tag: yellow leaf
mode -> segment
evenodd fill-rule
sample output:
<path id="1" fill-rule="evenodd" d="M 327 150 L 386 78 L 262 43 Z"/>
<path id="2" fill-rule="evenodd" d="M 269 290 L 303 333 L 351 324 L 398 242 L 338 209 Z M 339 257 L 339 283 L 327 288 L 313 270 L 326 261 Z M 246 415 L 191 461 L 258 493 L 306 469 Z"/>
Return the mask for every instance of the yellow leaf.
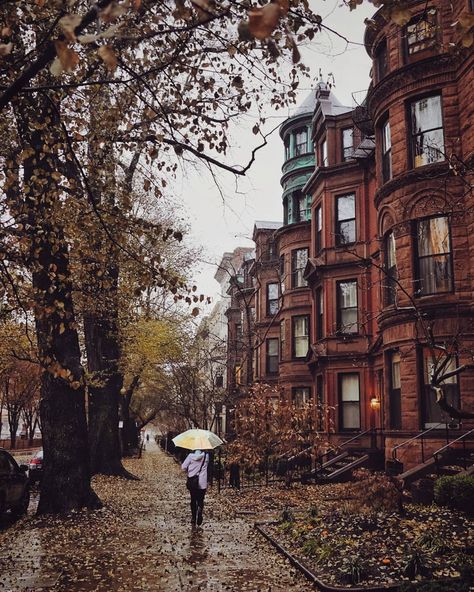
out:
<path id="1" fill-rule="evenodd" d="M 118 63 L 116 55 L 113 49 L 110 45 L 104 45 L 99 48 L 97 53 L 102 60 L 110 71 L 114 71 L 116 68 Z"/>
<path id="2" fill-rule="evenodd" d="M 261 8 L 255 8 L 250 10 L 248 14 L 249 18 L 249 23 L 248 27 L 251 34 L 256 38 L 262 40 L 270 36 L 277 26 L 280 18 L 280 6 L 275 3 L 270 3 Z"/>
<path id="3" fill-rule="evenodd" d="M 63 70 L 68 72 L 73 70 L 79 62 L 79 57 L 77 53 L 72 49 L 68 47 L 66 43 L 62 41 L 55 41 L 56 52 Z"/>
<path id="4" fill-rule="evenodd" d="M 410 20 L 411 18 L 411 14 L 409 10 L 403 9 L 396 9 L 391 12 L 391 18 L 397 25 L 402 26 L 406 25 Z"/>
<path id="5" fill-rule="evenodd" d="M 75 14 L 69 14 L 62 17 L 59 21 L 59 25 L 67 41 L 73 42 L 76 40 L 75 31 L 76 27 L 80 24 L 82 19 L 79 15 Z"/>

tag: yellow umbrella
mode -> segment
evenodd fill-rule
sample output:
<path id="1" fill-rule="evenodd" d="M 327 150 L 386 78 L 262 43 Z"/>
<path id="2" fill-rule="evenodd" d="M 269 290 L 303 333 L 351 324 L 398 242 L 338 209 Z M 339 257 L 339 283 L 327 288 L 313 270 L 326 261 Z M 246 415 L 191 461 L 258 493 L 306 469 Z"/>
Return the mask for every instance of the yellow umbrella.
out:
<path id="1" fill-rule="evenodd" d="M 209 430 L 197 429 L 190 429 L 173 438 L 172 440 L 175 446 L 191 450 L 208 450 L 213 449 L 223 444 L 224 442 L 221 438 Z"/>

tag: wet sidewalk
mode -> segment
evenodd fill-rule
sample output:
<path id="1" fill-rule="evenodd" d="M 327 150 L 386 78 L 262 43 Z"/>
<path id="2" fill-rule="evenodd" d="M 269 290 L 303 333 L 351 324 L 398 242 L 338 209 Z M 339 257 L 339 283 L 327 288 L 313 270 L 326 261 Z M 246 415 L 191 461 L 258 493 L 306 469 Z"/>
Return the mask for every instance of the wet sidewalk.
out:
<path id="1" fill-rule="evenodd" d="M 141 482 L 131 482 L 113 478 L 98 477 L 93 484 L 106 506 L 99 512 L 81 512 L 65 518 L 37 518 L 32 515 L 0 531 L 0 591 L 44 590 L 57 592 L 114 591 L 157 591 L 162 592 L 187 591 L 269 591 L 276 592 L 309 590 L 310 586 L 254 532 L 250 519 L 233 517 L 215 491 L 210 490 L 206 498 L 205 519 L 202 528 L 191 530 L 188 496 L 184 476 L 174 461 L 152 444 L 141 459 L 127 461 L 127 468 L 142 478 Z"/>

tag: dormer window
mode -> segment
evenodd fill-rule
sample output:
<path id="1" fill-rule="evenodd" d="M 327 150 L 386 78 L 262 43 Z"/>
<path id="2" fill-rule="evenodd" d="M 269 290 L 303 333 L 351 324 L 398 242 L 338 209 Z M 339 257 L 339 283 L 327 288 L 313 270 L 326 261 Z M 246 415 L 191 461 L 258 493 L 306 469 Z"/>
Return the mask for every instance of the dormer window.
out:
<path id="1" fill-rule="evenodd" d="M 307 147 L 308 133 L 306 128 L 301 128 L 295 132 L 295 156 L 303 155 L 307 153 Z"/>
<path id="2" fill-rule="evenodd" d="M 437 20 L 437 14 L 435 9 L 429 9 L 418 15 L 410 21 L 406 27 L 406 45 L 407 55 L 410 56 L 421 51 L 428 49 L 434 46 L 436 42 Z"/>

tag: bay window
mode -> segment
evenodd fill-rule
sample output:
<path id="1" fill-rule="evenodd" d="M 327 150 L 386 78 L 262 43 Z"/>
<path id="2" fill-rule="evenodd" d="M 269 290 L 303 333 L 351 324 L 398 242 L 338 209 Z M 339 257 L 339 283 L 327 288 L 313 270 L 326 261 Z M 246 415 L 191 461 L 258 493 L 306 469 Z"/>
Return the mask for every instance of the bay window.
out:
<path id="1" fill-rule="evenodd" d="M 337 308 L 338 332 L 346 334 L 358 333 L 358 313 L 357 290 L 357 280 L 349 280 L 347 281 L 341 281 L 337 282 Z"/>
<path id="2" fill-rule="evenodd" d="M 271 338 L 266 340 L 266 374 L 277 374 L 278 372 L 279 351 L 278 350 L 278 338 Z"/>
<path id="3" fill-rule="evenodd" d="M 273 316 L 278 313 L 279 307 L 279 283 L 267 283 L 267 303 L 266 312 L 267 316 Z"/>
<path id="4" fill-rule="evenodd" d="M 359 374 L 355 373 L 339 374 L 339 417 L 341 430 L 356 430 L 360 429 L 360 403 L 359 380 Z"/>
<path id="5" fill-rule="evenodd" d="M 292 288 L 304 287 L 308 285 L 304 277 L 304 270 L 306 266 L 308 258 L 308 248 L 303 248 L 292 251 Z"/>
<path id="6" fill-rule="evenodd" d="M 336 197 L 336 245 L 343 245 L 355 242 L 356 238 L 356 227 L 355 204 L 355 193 Z"/>
<path id="7" fill-rule="evenodd" d="M 410 106 L 411 124 L 411 143 L 414 167 L 417 167 L 445 160 L 444 151 L 444 137 L 441 102 L 441 96 L 436 95 L 413 101 Z"/>
<path id="8" fill-rule="evenodd" d="M 301 316 L 296 316 L 292 318 L 292 354 L 293 358 L 302 358 L 306 357 L 309 345 L 309 315 L 303 315 Z"/>
<path id="9" fill-rule="evenodd" d="M 391 137 L 390 124 L 388 118 L 384 124 L 383 123 L 382 130 L 382 177 L 384 183 L 388 181 L 392 178 L 392 164 L 391 141 Z"/>
<path id="10" fill-rule="evenodd" d="M 417 221 L 417 294 L 426 295 L 453 291 L 453 285 L 450 231 L 448 217 L 434 217 Z"/>

